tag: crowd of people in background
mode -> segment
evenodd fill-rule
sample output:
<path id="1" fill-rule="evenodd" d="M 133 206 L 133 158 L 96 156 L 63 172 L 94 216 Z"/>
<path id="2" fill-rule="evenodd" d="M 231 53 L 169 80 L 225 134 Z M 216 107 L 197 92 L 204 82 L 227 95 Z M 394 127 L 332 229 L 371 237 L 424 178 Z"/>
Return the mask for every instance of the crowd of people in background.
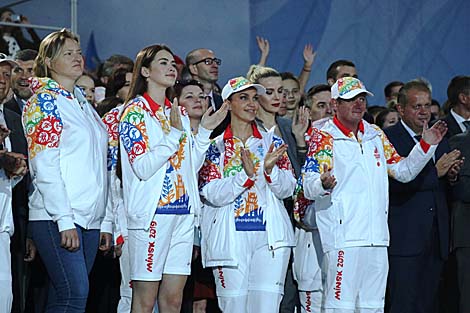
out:
<path id="1" fill-rule="evenodd" d="M 216 47 L 195 48 L 182 59 L 161 43 L 142 48 L 135 59 L 113 54 L 95 71 L 86 71 L 78 36 L 67 30 L 55 31 L 41 40 L 31 28 L 27 40 L 21 28 L 0 25 L 0 312 L 271 312 L 401 312 L 470 312 L 470 229 L 470 165 L 465 159 L 470 157 L 470 75 L 449 77 L 448 100 L 442 105 L 432 98 L 432 84 L 422 77 L 406 82 L 391 80 L 384 88 L 385 103 L 377 105 L 353 60 L 332 61 L 322 82 L 308 86 L 311 71 L 315 71 L 315 50 L 307 43 L 302 53 L 303 65 L 298 75 L 269 67 L 270 40 L 257 36 L 260 58 L 259 63 L 236 73 L 226 83 L 218 80 L 224 61 L 217 57 Z M 28 23 L 27 17 L 17 15 L 9 8 L 1 8 L 0 21 Z"/>

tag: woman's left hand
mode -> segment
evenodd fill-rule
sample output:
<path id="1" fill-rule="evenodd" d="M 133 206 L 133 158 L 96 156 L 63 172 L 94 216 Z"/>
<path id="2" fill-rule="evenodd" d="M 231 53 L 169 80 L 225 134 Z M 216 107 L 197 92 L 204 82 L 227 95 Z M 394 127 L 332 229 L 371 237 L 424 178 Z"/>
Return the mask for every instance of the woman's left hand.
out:
<path id="1" fill-rule="evenodd" d="M 211 107 L 206 111 L 202 117 L 200 126 L 208 130 L 213 130 L 224 120 L 227 115 L 229 106 L 227 101 L 224 101 L 224 102 L 221 107 L 217 111 L 213 113 L 213 108 Z"/>
<path id="2" fill-rule="evenodd" d="M 264 170 L 268 175 L 271 174 L 273 168 L 277 162 L 283 155 L 287 150 L 287 144 L 284 144 L 280 145 L 276 150 L 274 147 L 274 143 L 272 143 L 265 157 L 264 162 Z"/>

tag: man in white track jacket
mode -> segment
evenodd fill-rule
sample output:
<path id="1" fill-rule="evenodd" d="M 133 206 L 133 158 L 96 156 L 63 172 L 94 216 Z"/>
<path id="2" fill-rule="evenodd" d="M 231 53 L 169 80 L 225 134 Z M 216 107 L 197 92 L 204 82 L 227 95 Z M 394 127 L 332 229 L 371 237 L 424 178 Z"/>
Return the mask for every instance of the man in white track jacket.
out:
<path id="1" fill-rule="evenodd" d="M 362 118 L 366 108 L 366 95 L 372 95 L 358 79 L 351 77 L 346 77 L 338 80 L 332 87 L 332 105 L 336 112 L 335 117 L 313 133 L 309 144 L 306 163 L 303 172 L 303 186 L 305 197 L 315 201 L 316 219 L 324 252 L 323 269 L 325 275 L 323 312 L 383 312 L 386 280 L 388 271 L 387 250 L 389 239 L 387 222 L 388 208 L 388 175 L 400 181 L 406 182 L 415 178 L 432 156 L 437 146 L 447 130 L 445 123 L 437 123 L 430 129 L 424 129 L 422 139 L 413 149 L 407 158 L 400 157 L 381 130 L 377 127 L 366 122 Z"/>

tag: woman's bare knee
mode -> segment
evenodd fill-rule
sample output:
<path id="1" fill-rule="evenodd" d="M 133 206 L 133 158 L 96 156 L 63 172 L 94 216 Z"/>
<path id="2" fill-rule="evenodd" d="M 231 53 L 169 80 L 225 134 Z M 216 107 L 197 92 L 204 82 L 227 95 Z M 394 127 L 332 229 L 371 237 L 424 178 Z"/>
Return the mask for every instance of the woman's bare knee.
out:
<path id="1" fill-rule="evenodd" d="M 163 312 L 179 312 L 181 307 L 182 301 L 183 290 L 187 277 L 183 275 L 163 275 L 163 277 L 158 297 L 158 302 L 159 308 Z"/>
<path id="2" fill-rule="evenodd" d="M 131 313 L 152 313 L 156 302 L 159 286 L 159 282 L 134 281 L 133 280 L 132 291 L 132 306 Z"/>

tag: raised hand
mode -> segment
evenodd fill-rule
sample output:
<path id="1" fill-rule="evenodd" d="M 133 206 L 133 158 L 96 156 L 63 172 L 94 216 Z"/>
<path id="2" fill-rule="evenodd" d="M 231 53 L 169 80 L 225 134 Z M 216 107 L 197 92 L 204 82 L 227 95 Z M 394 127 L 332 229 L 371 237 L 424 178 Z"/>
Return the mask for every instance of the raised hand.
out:
<path id="1" fill-rule="evenodd" d="M 30 24 L 29 20 L 26 16 L 22 15 L 20 17 L 20 22 L 23 24 Z"/>
<path id="2" fill-rule="evenodd" d="M 241 159 L 243 168 L 247 176 L 251 178 L 254 175 L 255 171 L 255 167 L 253 162 L 250 157 L 250 153 L 249 150 L 242 148 L 241 149 Z"/>
<path id="3" fill-rule="evenodd" d="M 69 251 L 73 252 L 79 250 L 80 245 L 80 241 L 78 235 L 78 233 L 76 229 L 68 229 L 70 230 L 65 230 L 60 232 L 61 238 L 61 246 Z"/>
<path id="4" fill-rule="evenodd" d="M 175 128 L 181 131 L 183 130 L 183 126 L 182 125 L 180 109 L 178 105 L 178 100 L 175 98 L 172 103 L 171 107 L 170 116 L 170 125 Z"/>
<path id="5" fill-rule="evenodd" d="M 323 172 L 320 177 L 322 183 L 323 189 L 328 190 L 328 189 L 332 189 L 336 186 L 337 182 L 335 177 L 332 175 L 331 174 L 331 169 L 329 169 L 327 164 L 323 164 Z"/>
<path id="6" fill-rule="evenodd" d="M 311 67 L 314 61 L 316 54 L 316 53 L 313 49 L 313 48 L 312 44 L 306 44 L 303 51 L 304 64 L 304 68 L 308 68 L 307 69 Z"/>
<path id="7" fill-rule="evenodd" d="M 259 64 L 260 65 L 264 66 L 266 63 L 267 58 L 269 54 L 270 48 L 269 41 L 266 39 L 259 36 L 256 36 L 257 44 L 261 54 Z"/>
<path id="8" fill-rule="evenodd" d="M 460 155 L 460 151 L 456 149 L 448 153 L 444 153 L 437 161 L 435 165 L 437 172 L 438 177 L 442 177 L 446 175 L 451 167 L 454 165 L 455 161 L 457 161 Z"/>
<path id="9" fill-rule="evenodd" d="M 213 108 L 211 107 L 207 110 L 206 111 L 202 117 L 200 126 L 201 126 L 206 129 L 210 130 L 214 130 L 225 118 L 227 116 L 229 104 L 225 100 L 221 107 L 217 111 L 213 113 Z"/>
<path id="10" fill-rule="evenodd" d="M 277 162 L 283 155 L 287 150 L 287 144 L 283 144 L 281 145 L 277 148 L 274 147 L 274 143 L 272 143 L 264 159 L 264 171 L 269 175 L 272 171 L 273 168 Z"/>
<path id="11" fill-rule="evenodd" d="M 294 114 L 294 116 L 292 122 L 292 132 L 296 140 L 298 146 L 302 147 L 306 146 L 305 139 L 305 134 L 308 128 L 309 124 L 309 120 L 310 114 L 309 109 L 304 106 L 298 108 Z"/>
<path id="12" fill-rule="evenodd" d="M 436 145 L 440 143 L 447 131 L 447 126 L 445 122 L 443 121 L 438 121 L 430 128 L 429 129 L 427 123 L 424 123 L 423 127 L 422 138 L 425 142 L 431 145 Z"/>

